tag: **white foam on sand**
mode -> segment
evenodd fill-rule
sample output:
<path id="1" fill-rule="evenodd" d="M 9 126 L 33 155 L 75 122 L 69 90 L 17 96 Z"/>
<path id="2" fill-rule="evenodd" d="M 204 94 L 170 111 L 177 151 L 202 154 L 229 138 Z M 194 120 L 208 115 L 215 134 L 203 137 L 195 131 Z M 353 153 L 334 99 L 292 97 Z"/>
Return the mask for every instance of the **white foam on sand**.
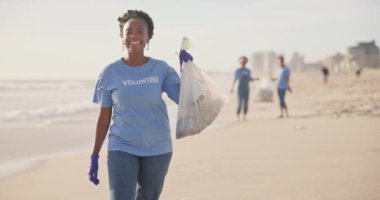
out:
<path id="1" fill-rule="evenodd" d="M 20 110 L 13 110 L 5 112 L 3 116 L 0 117 L 0 121 L 20 121 L 34 119 L 41 119 L 60 116 L 65 116 L 96 109 L 99 107 L 89 101 L 81 101 L 79 102 L 75 102 L 56 104 L 38 107 L 30 109 Z"/>

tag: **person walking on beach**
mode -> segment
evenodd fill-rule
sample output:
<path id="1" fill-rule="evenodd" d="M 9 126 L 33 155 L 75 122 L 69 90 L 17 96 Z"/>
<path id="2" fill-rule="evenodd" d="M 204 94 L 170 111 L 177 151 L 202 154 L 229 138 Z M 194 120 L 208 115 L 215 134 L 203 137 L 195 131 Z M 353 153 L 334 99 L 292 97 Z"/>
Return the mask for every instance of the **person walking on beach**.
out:
<path id="1" fill-rule="evenodd" d="M 243 56 L 239 58 L 240 66 L 235 72 L 235 76 L 232 84 L 231 93 L 233 93 L 236 82 L 238 81 L 238 107 L 236 112 L 238 121 L 240 121 L 240 114 L 243 113 L 243 120 L 246 121 L 246 116 L 248 112 L 249 98 L 249 91 L 250 93 L 249 82 L 255 80 L 251 77 L 251 73 L 250 69 L 247 69 L 246 66 L 248 61 L 248 57 Z"/>
<path id="2" fill-rule="evenodd" d="M 284 58 L 283 56 L 279 56 L 278 58 L 280 70 L 279 71 L 277 88 L 278 90 L 278 94 L 280 105 L 280 118 L 283 118 L 285 113 L 286 118 L 287 117 L 289 117 L 287 103 L 286 105 L 285 99 L 286 91 L 292 92 L 291 88 L 289 84 L 291 71 L 290 70 L 285 64 Z"/>
<path id="3" fill-rule="evenodd" d="M 363 70 L 363 68 L 362 67 L 358 67 L 358 68 L 355 72 L 356 77 L 359 78 Z"/>
<path id="4" fill-rule="evenodd" d="M 325 66 L 322 67 L 323 80 L 324 84 L 327 84 L 328 83 L 329 69 Z"/>
<path id="5" fill-rule="evenodd" d="M 89 178 L 95 185 L 99 184 L 98 173 L 98 165 L 99 153 L 109 129 L 108 156 L 108 168 L 110 195 L 110 200 L 155 200 L 159 199 L 172 155 L 172 145 L 167 108 L 162 98 L 162 93 L 165 92 L 171 100 L 178 103 L 180 88 L 180 79 L 175 70 L 164 61 L 145 56 L 144 51 L 153 35 L 154 26 L 151 18 L 146 12 L 135 10 L 129 10 L 118 19 L 123 48 L 128 49 L 125 57 L 118 59 L 104 68 L 97 80 L 93 101 L 101 106 L 97 124 L 94 148 L 91 157 L 91 164 L 89 174 Z M 180 62 L 192 60 L 192 56 L 185 51 L 180 51 Z M 113 122 L 111 126 L 111 117 Z"/>

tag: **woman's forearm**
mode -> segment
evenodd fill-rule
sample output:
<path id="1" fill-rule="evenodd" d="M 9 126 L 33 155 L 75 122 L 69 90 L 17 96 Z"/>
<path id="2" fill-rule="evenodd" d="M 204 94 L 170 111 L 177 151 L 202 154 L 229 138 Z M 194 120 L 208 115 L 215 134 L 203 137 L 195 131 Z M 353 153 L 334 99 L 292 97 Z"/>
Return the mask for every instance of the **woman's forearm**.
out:
<path id="1" fill-rule="evenodd" d="M 95 142 L 93 150 L 93 154 L 97 155 L 100 151 L 104 142 L 105 139 L 110 125 L 111 119 L 111 115 L 112 111 L 111 108 L 101 108 L 101 109 L 98 120 L 96 130 Z"/>

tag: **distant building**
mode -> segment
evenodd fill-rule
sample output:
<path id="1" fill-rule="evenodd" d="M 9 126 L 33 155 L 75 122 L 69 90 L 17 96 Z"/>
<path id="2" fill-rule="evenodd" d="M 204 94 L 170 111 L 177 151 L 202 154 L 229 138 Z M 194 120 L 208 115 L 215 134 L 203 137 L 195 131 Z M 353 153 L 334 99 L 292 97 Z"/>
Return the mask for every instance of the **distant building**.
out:
<path id="1" fill-rule="evenodd" d="M 266 51 L 268 52 L 257 52 L 252 55 L 252 68 L 254 72 L 263 74 L 264 76 L 265 74 L 267 75 L 271 78 L 273 77 L 273 73 L 275 68 L 277 64 L 277 57 L 276 53 L 271 51 Z"/>
<path id="2" fill-rule="evenodd" d="M 322 62 L 318 61 L 316 62 L 309 62 L 305 63 L 303 68 L 302 71 L 316 71 L 322 69 L 322 68 L 324 65 Z"/>
<path id="3" fill-rule="evenodd" d="M 354 61 L 358 64 L 360 68 L 366 67 L 373 68 L 380 68 L 380 53 L 379 49 L 375 43 L 375 41 L 370 41 L 372 42 L 359 42 L 357 46 L 349 47 L 348 50 L 348 55 L 350 59 Z"/>
<path id="4" fill-rule="evenodd" d="M 305 63 L 304 58 L 304 56 L 300 55 L 300 54 L 296 52 L 294 53 L 293 53 L 292 57 L 289 62 L 288 64 L 290 68 L 294 71 L 302 71 L 304 67 Z"/>

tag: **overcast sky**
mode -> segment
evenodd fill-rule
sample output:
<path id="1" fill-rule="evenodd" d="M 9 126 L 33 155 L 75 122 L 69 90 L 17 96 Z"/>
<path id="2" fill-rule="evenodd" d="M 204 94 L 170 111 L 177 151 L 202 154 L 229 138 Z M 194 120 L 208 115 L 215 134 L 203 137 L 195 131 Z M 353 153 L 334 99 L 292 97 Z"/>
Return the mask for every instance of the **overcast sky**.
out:
<path id="1" fill-rule="evenodd" d="M 294 0 L 259 0 L 209 1 L 193 0 L 189 1 L 173 0 L 130 0 L 67 0 L 63 1 L 53 0 L 0 0 L 0 79 L 96 79 L 102 68 L 122 56 L 122 47 L 118 32 L 117 18 L 129 9 L 141 9 L 150 14 L 155 24 L 155 32 L 147 55 L 164 60 L 178 69 L 177 52 L 183 35 L 187 35 L 192 41 L 194 46 L 191 52 L 195 58 L 195 63 L 207 70 L 216 70 L 231 71 L 238 66 L 237 57 L 241 55 L 250 56 L 253 52 L 271 50 L 284 54 L 288 57 L 295 51 L 305 55 L 307 61 L 314 61 L 339 51 L 345 53 L 348 46 L 354 45 L 359 41 L 375 40 L 380 44 L 380 0 L 322 0 L 316 1 Z"/>

